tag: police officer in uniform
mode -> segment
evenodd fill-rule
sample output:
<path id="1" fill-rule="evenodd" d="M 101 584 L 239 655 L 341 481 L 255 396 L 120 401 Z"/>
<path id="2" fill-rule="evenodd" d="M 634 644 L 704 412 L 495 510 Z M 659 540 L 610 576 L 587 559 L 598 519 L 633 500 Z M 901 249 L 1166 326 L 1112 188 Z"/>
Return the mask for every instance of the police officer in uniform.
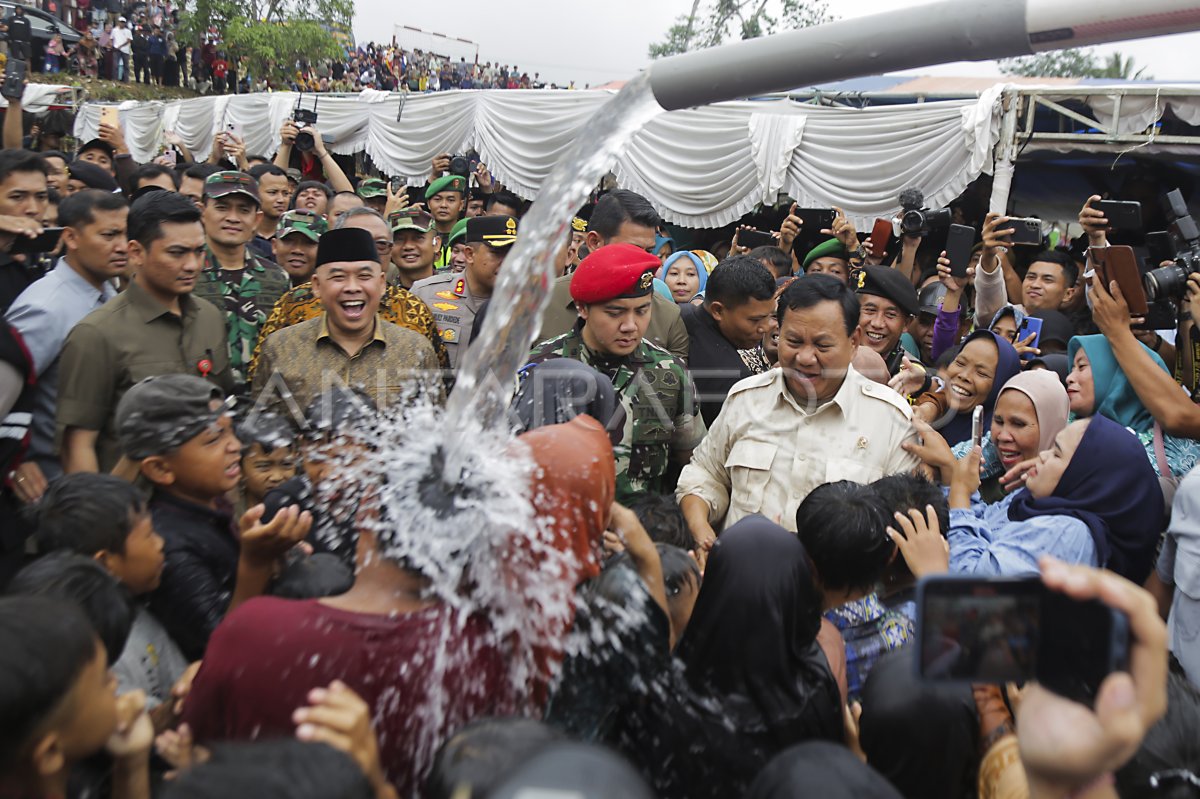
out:
<path id="1" fill-rule="evenodd" d="M 694 386 L 682 360 L 644 339 L 650 318 L 654 273 L 662 266 L 657 257 L 632 244 L 610 244 L 588 255 L 570 278 L 570 292 L 580 315 L 572 331 L 540 343 L 531 354 L 532 365 L 554 358 L 572 358 L 593 367 L 611 380 L 626 415 L 620 442 L 614 446 L 617 476 L 617 501 L 628 504 L 650 493 L 661 493 L 670 489 L 668 474 L 671 462 L 684 464 L 706 433 Z"/>
<path id="2" fill-rule="evenodd" d="M 467 263 L 464 272 L 439 274 L 416 282 L 410 290 L 431 309 L 449 356 L 451 368 L 456 368 L 468 345 L 475 316 L 493 291 L 499 269 L 517 237 L 518 219 L 503 215 L 468 218 L 466 227 Z"/>
<path id="3" fill-rule="evenodd" d="M 860 344 L 873 350 L 885 360 L 889 375 L 894 376 L 899 372 L 908 353 L 901 344 L 901 338 L 919 309 L 917 292 L 909 279 L 893 268 L 884 266 L 865 266 L 853 277 L 853 285 L 860 301 L 859 332 Z M 909 357 L 914 362 L 918 359 Z"/>

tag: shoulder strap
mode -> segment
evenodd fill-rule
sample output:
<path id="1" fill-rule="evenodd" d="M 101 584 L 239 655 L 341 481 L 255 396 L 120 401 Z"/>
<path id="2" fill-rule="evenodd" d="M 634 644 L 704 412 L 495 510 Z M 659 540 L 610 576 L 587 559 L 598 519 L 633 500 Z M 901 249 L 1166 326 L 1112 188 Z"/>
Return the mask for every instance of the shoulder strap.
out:
<path id="1" fill-rule="evenodd" d="M 1154 427 L 1154 449 L 1160 477 L 1169 478 L 1173 475 L 1166 459 L 1163 432 L 1159 423 L 1155 420 Z"/>

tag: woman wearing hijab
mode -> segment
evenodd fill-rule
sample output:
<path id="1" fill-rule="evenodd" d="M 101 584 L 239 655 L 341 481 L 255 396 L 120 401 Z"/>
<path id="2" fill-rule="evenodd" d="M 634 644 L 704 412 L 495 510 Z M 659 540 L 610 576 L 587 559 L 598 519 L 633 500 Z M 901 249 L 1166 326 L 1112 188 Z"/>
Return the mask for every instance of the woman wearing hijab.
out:
<path id="1" fill-rule="evenodd" d="M 974 454 L 956 464 L 950 490 L 949 571 L 979 575 L 1013 575 L 1037 573 L 1039 557 L 1049 554 L 1067 562 L 1111 569 L 1140 585 L 1150 573 L 1159 532 L 1164 528 L 1163 500 L 1157 477 L 1144 456 L 1141 442 L 1126 429 L 1102 415 L 1072 423 L 1056 436 L 1053 447 L 1041 453 L 1035 466 L 1025 473 L 1025 487 L 991 506 L 978 501 L 978 458 Z"/>
<path id="2" fill-rule="evenodd" d="M 1020 359 L 1011 343 L 1002 336 L 990 331 L 977 331 L 967 337 L 958 353 L 939 377 L 941 385 L 921 395 L 916 401 L 913 408 L 914 418 L 934 426 L 951 446 L 971 439 L 971 420 L 974 407 L 984 406 L 985 428 L 990 425 L 991 415 L 1002 386 L 1020 371 Z"/>
<path id="3" fill-rule="evenodd" d="M 814 738 L 841 742 L 843 734 L 840 693 L 829 664 L 817 641 L 821 603 L 805 550 L 795 535 L 760 516 L 750 516 L 727 529 L 712 550 L 694 612 L 676 651 L 680 673 L 627 715 L 619 738 L 621 747 L 655 783 L 662 799 L 714 799 L 740 796 L 771 757 L 791 745 Z"/>
<path id="4" fill-rule="evenodd" d="M 859 721 L 859 742 L 869 764 L 907 799 L 956 799 L 968 795 L 978 758 L 980 730 L 974 698 L 969 686 L 923 681 L 917 674 L 914 662 L 914 652 L 912 647 L 888 654 L 878 661 L 865 683 L 861 700 L 862 712 Z"/>
<path id="5" fill-rule="evenodd" d="M 1068 424 L 1068 396 L 1062 384 L 1052 372 L 1045 370 L 1033 370 L 1018 373 L 1002 386 L 993 410 L 990 426 L 982 441 L 981 495 L 989 502 L 999 501 L 1005 495 L 998 479 L 1018 464 L 1035 459 L 1042 452 L 1052 448 L 1055 438 Z M 967 440 L 952 448 L 954 457 L 959 460 L 970 451 L 971 442 Z M 928 433 L 923 433 L 924 444 L 929 447 Z"/>
<path id="6" fill-rule="evenodd" d="M 774 758 L 754 781 L 744 799 L 794 799 L 805 796 L 820 797 L 824 799 L 902 799 L 901 794 L 870 766 L 862 762 L 845 746 L 822 741 L 813 741 L 791 747 Z"/>
<path id="7" fill-rule="evenodd" d="M 1146 455 L 1161 478 L 1181 478 L 1192 469 L 1200 458 L 1200 443 L 1192 439 L 1174 437 L 1165 433 L 1139 398 L 1117 361 L 1107 337 L 1098 335 L 1072 337 L 1068 345 L 1068 357 L 1071 369 L 1065 382 L 1073 416 L 1078 419 L 1100 414 L 1133 431 L 1143 445 Z M 1169 371 L 1159 355 L 1141 344 L 1158 368 Z"/>
<path id="8" fill-rule="evenodd" d="M 686 304 L 702 293 L 706 285 L 709 272 L 703 260 L 696 252 L 680 251 L 667 257 L 658 275 L 671 291 L 672 299 L 678 304 Z"/>

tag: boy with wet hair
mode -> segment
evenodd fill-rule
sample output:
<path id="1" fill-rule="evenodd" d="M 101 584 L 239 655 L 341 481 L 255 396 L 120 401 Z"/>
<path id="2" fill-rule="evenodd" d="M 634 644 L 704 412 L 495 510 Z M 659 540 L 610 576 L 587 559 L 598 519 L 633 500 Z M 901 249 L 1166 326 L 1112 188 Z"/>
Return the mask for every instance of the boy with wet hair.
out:
<path id="1" fill-rule="evenodd" d="M 878 479 L 870 485 L 883 500 L 888 509 L 890 523 L 894 529 L 897 524 L 891 519 L 894 513 L 908 514 L 915 509 L 925 516 L 927 506 L 933 506 L 938 524 L 938 531 L 944 539 L 949 526 L 949 509 L 946 496 L 941 487 L 923 477 L 910 474 L 898 474 Z M 916 579 L 902 556 L 897 556 L 890 563 L 883 576 L 880 594 L 882 602 L 889 608 L 899 611 L 915 622 L 916 615 L 915 594 Z"/>
<path id="2" fill-rule="evenodd" d="M 251 413 L 237 425 L 237 436 L 242 445 L 241 468 L 242 476 L 241 493 L 243 510 L 262 503 L 268 492 L 296 476 L 299 462 L 299 454 L 293 429 L 283 418 L 271 413 Z"/>
<path id="3" fill-rule="evenodd" d="M 159 587 L 164 567 L 164 540 L 156 531 L 144 495 L 130 483 L 110 475 L 78 473 L 64 476 L 51 485 L 36 509 L 37 543 L 42 552 L 70 551 L 92 560 L 118 581 L 134 597 L 145 597 Z M 139 602 L 133 605 L 134 613 L 125 649 L 115 653 L 113 669 L 122 694 L 138 688 L 145 692 L 148 709 L 171 704 L 172 692 L 190 665 L 161 623 Z M 165 723 L 166 708 L 155 715 L 156 727 Z"/>
<path id="4" fill-rule="evenodd" d="M 695 547 L 695 543 L 687 527 L 681 510 L 674 496 L 670 494 L 654 494 L 645 497 L 632 505 L 631 509 L 635 513 L 652 540 L 657 543 L 673 546 L 689 552 Z"/>
<path id="5" fill-rule="evenodd" d="M 240 535 L 235 532 L 233 514 L 225 495 L 239 485 L 241 449 L 220 391 L 207 380 L 189 375 L 171 374 L 149 378 L 133 386 L 121 399 L 115 418 L 123 454 L 137 465 L 141 475 L 153 485 L 149 506 L 155 527 L 164 537 L 165 564 L 161 584 L 151 595 L 150 607 L 188 659 L 200 659 L 211 633 L 226 612 L 251 597 L 265 593 L 279 558 L 306 536 L 312 519 L 295 508 L 284 509 L 267 524 L 260 523 L 265 509 L 261 504 L 248 510 L 240 519 Z"/>
<path id="6" fill-rule="evenodd" d="M 149 758 L 154 732 L 137 691 L 117 699 L 116 683 L 107 668 L 107 652 L 80 608 L 69 601 L 41 596 L 17 596 L 0 598 L 0 709 L 0 794 L 22 796 L 67 796 L 71 768 L 89 756 L 106 749 L 113 758 L 111 794 L 115 799 L 141 799 L 150 797 Z"/>

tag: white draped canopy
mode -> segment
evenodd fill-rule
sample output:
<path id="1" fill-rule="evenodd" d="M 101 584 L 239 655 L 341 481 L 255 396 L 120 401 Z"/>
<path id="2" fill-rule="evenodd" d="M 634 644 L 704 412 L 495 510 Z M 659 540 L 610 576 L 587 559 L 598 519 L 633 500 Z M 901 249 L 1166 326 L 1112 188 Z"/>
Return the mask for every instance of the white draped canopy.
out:
<path id="1" fill-rule="evenodd" d="M 725 103 L 662 114 L 647 125 L 611 166 L 621 185 L 647 196 L 667 221 L 692 228 L 718 227 L 734 222 L 760 203 L 772 203 L 783 192 L 805 207 L 841 206 L 860 227 L 898 210 L 898 193 L 909 186 L 922 189 L 930 206 L 946 205 L 982 172 L 991 172 L 993 149 L 1000 134 L 1000 85 L 978 99 L 856 109 L 802 104 L 783 98 Z M 382 172 L 419 184 L 427 179 L 431 160 L 437 153 L 476 150 L 498 180 L 522 197 L 532 199 L 566 148 L 612 95 L 604 91 L 453 91 L 411 96 L 367 90 L 356 96 L 318 96 L 319 129 L 333 152 L 351 154 L 365 150 Z M 162 102 L 123 103 L 120 112 L 131 154 L 139 161 L 150 161 L 161 148 L 164 132 L 174 130 L 199 160 L 207 157 L 215 134 L 235 122 L 243 133 L 248 153 L 272 154 L 279 145 L 279 127 L 293 113 L 295 93 L 263 93 Z M 87 103 L 76 118 L 76 136 L 85 141 L 95 136 L 100 116 L 99 104 Z M 314 95 L 306 95 L 302 106 L 311 108 Z"/>

